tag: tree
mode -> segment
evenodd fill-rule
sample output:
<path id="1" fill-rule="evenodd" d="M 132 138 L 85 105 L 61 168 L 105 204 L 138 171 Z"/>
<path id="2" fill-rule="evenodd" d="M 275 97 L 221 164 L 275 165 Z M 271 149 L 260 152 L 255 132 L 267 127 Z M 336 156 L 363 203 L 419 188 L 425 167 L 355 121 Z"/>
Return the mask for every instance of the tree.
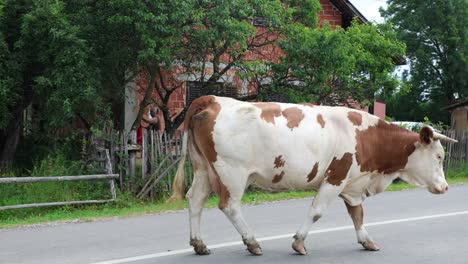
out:
<path id="1" fill-rule="evenodd" d="M 431 114 L 431 120 L 448 122 L 448 113 L 440 108 L 456 102 L 456 93 L 461 98 L 468 98 L 467 81 L 468 72 L 467 57 L 467 37 L 468 11 L 466 0 L 431 0 L 427 1 L 399 0 L 389 0 L 387 10 L 380 10 L 387 22 L 392 23 L 397 31 L 399 39 L 407 44 L 407 54 L 410 61 L 410 87 L 416 91 L 411 94 L 416 97 L 413 101 L 417 102 L 416 107 L 420 104 L 427 106 L 420 109 L 425 115 Z M 421 116 L 411 116 L 410 119 L 419 120 Z M 398 115 L 395 111 L 392 115 Z M 398 101 L 396 103 L 404 104 Z"/>
<path id="2" fill-rule="evenodd" d="M 96 107 L 98 102 L 96 96 L 96 69 L 92 66 L 89 49 L 85 42 L 77 36 L 78 28 L 70 22 L 69 18 L 64 9 L 64 4 L 59 1 L 50 0 L 28 1 L 17 1 L 8 0 L 0 2 L 0 36 L 1 55 L 0 81 L 1 87 L 0 101 L 5 114 L 0 119 L 0 160 L 12 161 L 20 135 L 23 117 L 23 111 L 33 103 L 41 114 L 37 116 L 37 122 L 42 132 L 51 132 L 53 127 L 62 126 L 70 122 L 78 114 L 82 116 L 95 116 Z M 88 104 L 92 107 L 82 107 Z"/>
<path id="3" fill-rule="evenodd" d="M 270 65 L 272 72 L 272 83 L 262 89 L 262 93 L 281 92 L 287 94 L 287 100 L 295 102 L 314 102 L 318 104 L 334 105 L 347 103 L 349 98 L 362 103 L 374 98 L 375 94 L 391 91 L 396 87 L 396 80 L 391 74 L 394 68 L 393 58 L 404 54 L 404 45 L 396 40 L 394 33 L 388 27 L 369 24 L 360 24 L 356 21 L 347 29 L 338 28 L 333 29 L 327 24 L 321 28 L 311 28 L 298 23 L 290 26 L 285 38 L 279 44 L 285 54 L 280 63 Z"/>
<path id="4" fill-rule="evenodd" d="M 242 0 L 224 1 L 186 1 L 184 5 L 189 10 L 171 19 L 174 7 L 166 9 L 168 12 L 163 31 L 175 33 L 168 36 L 155 32 L 150 39 L 164 39 L 164 49 L 159 58 L 148 57 L 146 61 L 152 65 L 147 71 L 150 82 L 146 90 L 145 98 L 141 104 L 139 118 L 134 122 L 134 127 L 138 127 L 144 107 L 153 101 L 150 100 L 154 85 L 158 98 L 155 102 L 162 110 L 167 130 L 173 131 L 180 125 L 184 118 L 188 104 L 183 111 L 173 119 L 170 115 L 168 105 L 171 94 L 182 86 L 183 82 L 176 78 L 175 71 L 180 75 L 190 76 L 195 81 L 201 83 L 201 95 L 213 93 L 217 82 L 227 73 L 236 69 L 245 69 L 245 63 L 253 59 L 245 54 L 253 54 L 259 58 L 263 57 L 261 49 L 268 46 L 273 49 L 274 45 L 285 29 L 285 25 L 293 19 L 300 20 L 308 20 L 309 25 L 315 25 L 317 20 L 319 5 L 317 0 L 308 0 L 303 7 L 298 1 L 274 1 L 256 0 L 252 1 Z M 251 23 L 257 18 L 261 18 L 267 26 L 259 30 Z"/>

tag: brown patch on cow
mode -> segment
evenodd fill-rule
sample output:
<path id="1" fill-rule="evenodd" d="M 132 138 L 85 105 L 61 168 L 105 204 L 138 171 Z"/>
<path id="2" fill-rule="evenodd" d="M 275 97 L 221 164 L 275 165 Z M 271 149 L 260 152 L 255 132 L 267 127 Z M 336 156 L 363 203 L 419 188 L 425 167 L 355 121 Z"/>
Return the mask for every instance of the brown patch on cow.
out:
<path id="1" fill-rule="evenodd" d="M 285 162 L 286 161 L 282 159 L 282 155 L 280 155 L 276 157 L 274 163 L 275 166 L 273 167 L 276 168 L 284 167 Z"/>
<path id="2" fill-rule="evenodd" d="M 316 162 L 311 171 L 307 176 L 307 182 L 311 182 L 316 176 L 318 172 L 318 162 Z"/>
<path id="3" fill-rule="evenodd" d="M 220 183 L 220 194 L 219 192 L 220 199 L 218 204 L 218 208 L 222 210 L 226 208 L 228 206 L 229 198 L 230 198 L 230 194 L 228 190 L 225 185 L 221 182 Z M 218 177 L 219 179 L 219 176 Z"/>
<path id="4" fill-rule="evenodd" d="M 280 174 L 276 174 L 273 179 L 272 182 L 273 183 L 277 183 L 281 181 L 285 173 L 284 174 L 284 170 L 283 172 L 282 170 Z"/>
<path id="5" fill-rule="evenodd" d="M 298 127 L 300 123 L 304 118 L 305 116 L 302 110 L 296 107 L 290 107 L 292 108 L 288 108 L 282 111 L 283 116 L 287 119 L 287 125 L 291 130 L 296 127 Z"/>
<path id="6" fill-rule="evenodd" d="M 214 147 L 214 143 L 213 139 L 212 134 L 216 120 L 218 114 L 222 107 L 215 101 L 215 96 L 204 96 L 196 99 L 191 105 L 188 111 L 187 118 L 191 117 L 190 128 L 191 129 L 197 146 L 200 150 L 201 153 L 211 164 L 217 161 L 217 154 Z"/>
<path id="7" fill-rule="evenodd" d="M 212 164 L 217 161 L 217 154 L 212 134 L 217 116 L 221 110 L 221 106 L 216 101 L 214 96 L 203 96 L 194 100 L 188 109 L 185 121 L 185 126 L 190 129 L 189 139 L 197 155 L 208 162 L 208 166 L 204 166 L 209 175 L 209 179 L 212 190 L 220 196 L 220 200 L 218 206 L 221 210 L 227 207 L 230 196 L 230 194 L 227 188 L 221 180 L 218 174 Z M 199 163 L 194 166 L 199 166 Z"/>
<path id="8" fill-rule="evenodd" d="M 361 229 L 361 228 L 363 224 L 363 216 L 364 218 L 363 212 L 363 208 L 361 204 L 356 206 L 352 206 L 345 202 L 347 209 L 348 212 L 353 221 L 356 231 L 357 230 Z"/>
<path id="9" fill-rule="evenodd" d="M 360 113 L 352 111 L 348 112 L 348 119 L 352 122 L 354 126 L 360 126 L 362 123 L 362 115 Z"/>
<path id="10" fill-rule="evenodd" d="M 254 103 L 253 105 L 261 109 L 262 110 L 261 117 L 264 120 L 268 123 L 276 124 L 274 118 L 277 117 L 281 116 L 281 109 L 279 104 L 273 103 Z"/>
<path id="11" fill-rule="evenodd" d="M 321 126 L 323 129 L 325 126 L 325 122 L 322 115 L 320 114 L 318 114 L 317 117 L 317 121 Z"/>
<path id="12" fill-rule="evenodd" d="M 390 124 L 382 120 L 379 120 L 377 125 L 362 131 L 356 130 L 356 158 L 357 162 L 361 167 L 361 172 L 371 172 L 375 171 L 386 174 L 392 173 L 402 169 L 406 166 L 409 157 L 414 151 L 416 147 L 415 144 L 419 139 L 419 135 L 415 133 L 395 125 Z"/>
<path id="13" fill-rule="evenodd" d="M 333 185 L 337 186 L 341 185 L 342 181 L 346 178 L 348 172 L 352 164 L 352 154 L 348 152 L 346 153 L 345 153 L 341 159 L 336 159 L 338 158 L 334 157 L 327 170 L 327 182 Z"/>
<path id="14" fill-rule="evenodd" d="M 433 139 L 433 131 L 429 127 L 425 126 L 420 130 L 420 132 L 419 134 L 421 143 L 428 144 L 430 144 L 432 139 Z"/>

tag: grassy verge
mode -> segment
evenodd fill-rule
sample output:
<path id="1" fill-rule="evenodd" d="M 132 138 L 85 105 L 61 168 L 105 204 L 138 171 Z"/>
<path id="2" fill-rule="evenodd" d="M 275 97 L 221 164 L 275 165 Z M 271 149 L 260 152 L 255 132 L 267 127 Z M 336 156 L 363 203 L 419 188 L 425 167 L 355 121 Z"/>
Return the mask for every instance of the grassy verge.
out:
<path id="1" fill-rule="evenodd" d="M 134 199 L 124 194 L 118 194 L 119 198 L 117 202 L 101 205 L 71 206 L 66 206 L 58 208 L 41 208 L 13 210 L 0 212 L 0 228 L 4 228 L 50 222 L 79 220 L 82 221 L 92 221 L 100 218 L 117 217 L 124 217 L 165 212 L 183 209 L 187 207 L 187 201 L 167 203 L 163 200 L 152 202 L 146 202 Z M 241 203 L 248 204 L 254 204 L 264 202 L 289 199 L 297 199 L 310 197 L 314 197 L 315 191 L 292 191 L 280 193 L 267 193 L 259 191 L 246 192 Z M 218 197 L 210 196 L 205 205 L 206 208 L 215 208 L 218 204 Z"/>
<path id="2" fill-rule="evenodd" d="M 186 201 L 178 203 L 166 203 L 163 199 L 159 201 L 149 202 L 140 201 L 133 198 L 127 194 L 118 194 L 119 199 L 114 203 L 99 205 L 76 206 L 53 208 L 40 208 L 0 211 L 0 228 L 4 228 L 49 222 L 60 221 L 69 221 L 77 219 L 81 221 L 92 221 L 100 218 L 115 217 L 123 217 L 170 211 L 184 209 L 187 205 Z M 280 200 L 306 198 L 315 196 L 315 191 L 293 191 L 278 193 L 267 193 L 259 191 L 248 191 L 244 196 L 242 200 L 243 204 L 252 204 Z M 449 172 L 446 180 L 451 184 L 468 183 L 468 166 L 464 166 L 458 170 Z M 400 181 L 388 187 L 386 191 L 396 191 L 416 188 Z M 206 204 L 207 209 L 217 207 L 218 202 L 218 198 L 213 196 L 209 198 Z"/>

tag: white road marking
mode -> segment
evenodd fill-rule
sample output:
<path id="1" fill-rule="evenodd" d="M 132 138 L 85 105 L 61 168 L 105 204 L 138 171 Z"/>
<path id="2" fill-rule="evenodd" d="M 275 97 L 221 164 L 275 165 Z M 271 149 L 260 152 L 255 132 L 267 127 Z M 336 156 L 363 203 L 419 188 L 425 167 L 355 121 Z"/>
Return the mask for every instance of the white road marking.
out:
<path id="1" fill-rule="evenodd" d="M 90 264 L 115 264 L 133 262 L 148 259 L 158 258 L 168 256 L 189 253 L 193 252 L 193 248 L 187 248 L 189 249 L 184 249 L 165 252 L 158 253 L 125 258 L 105 261 L 92 263 Z M 458 212 L 449 213 L 417 217 L 399 219 L 369 223 L 365 224 L 366 227 L 373 226 L 387 225 L 390 224 L 424 220 L 445 217 L 455 216 L 468 214 L 468 211 L 460 211 Z M 354 229 L 354 225 L 352 225 L 337 227 L 310 231 L 309 234 L 314 234 L 332 232 L 344 230 L 349 229 Z M 266 241 L 282 239 L 287 238 L 291 238 L 295 233 L 286 234 L 266 237 L 256 239 L 259 241 Z M 239 241 L 235 242 L 231 242 L 213 245 L 209 245 L 208 248 L 212 249 L 243 245 L 243 242 Z"/>

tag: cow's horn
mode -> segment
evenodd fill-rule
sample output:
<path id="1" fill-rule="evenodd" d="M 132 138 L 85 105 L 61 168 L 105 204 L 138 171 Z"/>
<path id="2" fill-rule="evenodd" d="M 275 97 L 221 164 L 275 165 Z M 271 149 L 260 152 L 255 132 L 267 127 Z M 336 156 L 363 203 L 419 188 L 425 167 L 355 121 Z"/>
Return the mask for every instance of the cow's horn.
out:
<path id="1" fill-rule="evenodd" d="M 439 133 L 435 132 L 433 132 L 433 138 L 436 139 L 443 140 L 455 143 L 459 142 L 456 140 Z"/>

